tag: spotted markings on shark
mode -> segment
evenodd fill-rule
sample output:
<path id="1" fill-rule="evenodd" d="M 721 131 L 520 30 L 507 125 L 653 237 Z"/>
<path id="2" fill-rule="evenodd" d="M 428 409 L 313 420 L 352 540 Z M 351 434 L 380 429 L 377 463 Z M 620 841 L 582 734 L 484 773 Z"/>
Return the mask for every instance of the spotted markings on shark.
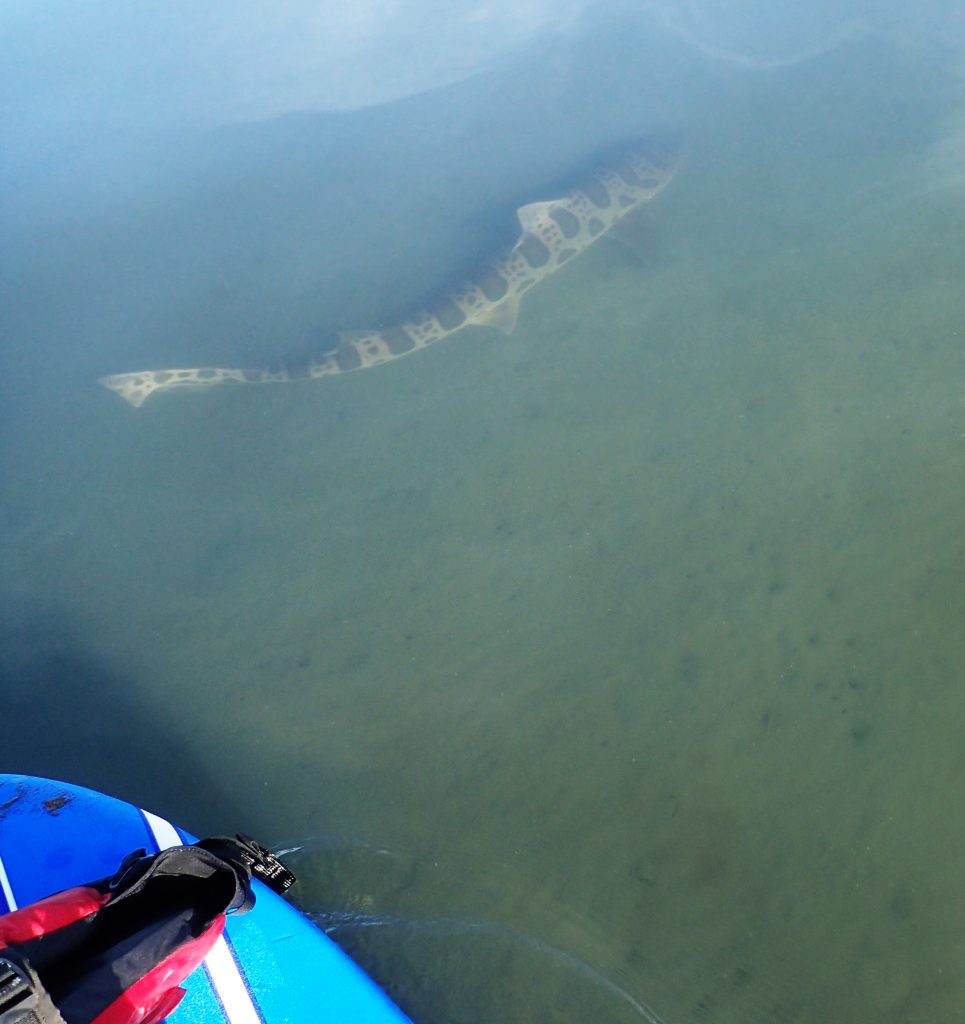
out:
<path id="1" fill-rule="evenodd" d="M 225 383 L 268 384 L 329 377 L 382 365 L 422 350 L 470 326 L 494 327 L 509 334 L 516 324 L 523 295 L 606 234 L 631 211 L 654 198 L 671 181 L 679 165 L 679 149 L 666 141 L 629 143 L 593 171 L 584 182 L 558 199 L 530 203 L 516 210 L 521 233 L 513 247 L 482 265 L 473 278 L 460 282 L 424 308 L 391 328 L 339 332 L 337 347 L 301 365 L 276 368 L 235 368 L 207 367 L 129 372 L 102 377 L 98 381 L 137 408 L 156 392 L 178 389 L 202 389 Z"/>

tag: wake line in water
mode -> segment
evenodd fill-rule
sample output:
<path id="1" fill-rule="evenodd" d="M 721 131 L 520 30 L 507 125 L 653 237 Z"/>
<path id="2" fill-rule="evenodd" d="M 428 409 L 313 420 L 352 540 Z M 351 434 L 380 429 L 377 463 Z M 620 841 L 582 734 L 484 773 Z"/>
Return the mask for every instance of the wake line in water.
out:
<path id="1" fill-rule="evenodd" d="M 486 922 L 470 922 L 444 918 L 431 918 L 411 920 L 383 915 L 368 915 L 350 912 L 309 914 L 313 921 L 333 939 L 341 929 L 406 929 L 423 932 L 445 931 L 482 934 L 493 940 L 507 939 L 513 943 L 556 961 L 567 972 L 584 977 L 595 987 L 614 997 L 632 1010 L 637 1018 L 650 1024 L 668 1024 L 655 1011 L 589 964 L 575 956 L 538 938 L 511 926 Z"/>
<path id="2" fill-rule="evenodd" d="M 755 57 L 732 48 L 712 42 L 702 37 L 681 22 L 676 12 L 660 7 L 656 15 L 659 22 L 686 45 L 712 60 L 733 65 L 751 71 L 768 71 L 795 66 L 827 54 L 858 37 L 872 31 L 871 26 L 863 19 L 850 19 L 839 27 L 820 43 L 797 50 L 782 57 Z"/>

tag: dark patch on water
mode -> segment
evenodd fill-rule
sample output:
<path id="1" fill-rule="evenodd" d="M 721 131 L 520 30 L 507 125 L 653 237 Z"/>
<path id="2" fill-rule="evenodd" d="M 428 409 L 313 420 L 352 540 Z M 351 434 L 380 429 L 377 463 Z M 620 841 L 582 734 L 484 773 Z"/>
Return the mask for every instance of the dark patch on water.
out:
<path id="1" fill-rule="evenodd" d="M 143 701 L 136 680 L 112 670 L 65 615 L 45 608 L 4 608 L 0 630 L 0 689 L 8 721 L 21 726 L 8 729 L 4 741 L 4 764 L 7 771 L 49 777 L 100 790 L 176 818 L 190 808 L 205 808 L 207 820 L 183 823 L 204 830 L 246 827 L 240 809 L 205 775 L 172 711 Z"/>

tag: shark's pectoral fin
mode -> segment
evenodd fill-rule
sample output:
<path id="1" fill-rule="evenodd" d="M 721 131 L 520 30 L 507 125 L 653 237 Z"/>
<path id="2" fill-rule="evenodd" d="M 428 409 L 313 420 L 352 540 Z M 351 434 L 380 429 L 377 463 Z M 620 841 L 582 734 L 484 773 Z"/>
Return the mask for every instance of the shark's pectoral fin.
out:
<path id="1" fill-rule="evenodd" d="M 528 232 L 538 234 L 539 225 L 544 224 L 549 214 L 550 208 L 561 203 L 561 200 L 550 200 L 530 203 L 518 208 L 516 212 L 519 223 L 524 233 Z"/>
<path id="2" fill-rule="evenodd" d="M 473 322 L 480 325 L 494 327 L 507 334 L 512 333 L 517 322 L 520 304 L 520 296 L 510 295 L 500 301 L 489 306 L 473 316 Z"/>
<path id="3" fill-rule="evenodd" d="M 652 218 L 647 214 L 642 214 L 635 209 L 631 214 L 607 232 L 606 241 L 617 244 L 635 263 L 646 264 L 652 262 L 656 245 L 655 233 Z"/>

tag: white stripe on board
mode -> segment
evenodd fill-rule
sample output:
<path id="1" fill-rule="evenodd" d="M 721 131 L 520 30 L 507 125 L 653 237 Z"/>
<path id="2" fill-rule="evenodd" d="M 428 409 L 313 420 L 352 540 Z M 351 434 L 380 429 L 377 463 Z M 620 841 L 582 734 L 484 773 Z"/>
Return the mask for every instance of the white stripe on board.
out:
<path id="1" fill-rule="evenodd" d="M 263 1024 L 263 1019 L 253 1002 L 245 980 L 232 951 L 222 935 L 204 960 L 208 976 L 230 1024 Z M 164 819 L 142 810 L 143 815 L 160 849 L 165 849 L 182 844 L 183 840 L 173 825 Z"/>
<path id="2" fill-rule="evenodd" d="M 204 961 L 208 974 L 231 1024 L 264 1024 L 263 1019 L 253 1003 L 245 981 L 240 972 L 232 951 L 222 935 Z"/>
<path id="3" fill-rule="evenodd" d="M 149 827 L 160 850 L 182 845 L 183 841 L 180 835 L 171 823 L 147 811 L 141 811 Z"/>
<path id="4" fill-rule="evenodd" d="M 2 859 L 0 859 L 0 886 L 10 911 L 17 909 L 17 903 L 14 897 L 7 873 L 4 865 Z"/>

